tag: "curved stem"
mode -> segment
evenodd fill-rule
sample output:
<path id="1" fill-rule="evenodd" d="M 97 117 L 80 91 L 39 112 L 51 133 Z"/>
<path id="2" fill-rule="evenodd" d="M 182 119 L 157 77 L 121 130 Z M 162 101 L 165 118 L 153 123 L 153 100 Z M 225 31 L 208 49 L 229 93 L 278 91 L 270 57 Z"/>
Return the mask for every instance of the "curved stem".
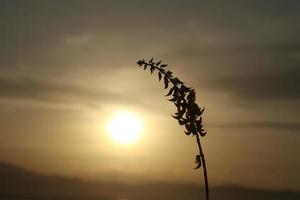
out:
<path id="1" fill-rule="evenodd" d="M 158 66 L 160 62 L 155 65 L 156 64 L 152 62 L 152 58 L 149 64 L 143 60 L 142 61 L 138 61 L 138 65 L 141 67 L 143 65 L 145 65 L 145 69 L 144 67 L 145 70 L 147 66 L 151 66 L 150 71 L 151 69 L 151 74 L 155 69 L 159 71 L 160 74 L 158 75 L 160 76 L 159 80 L 161 80 L 161 74 L 163 74 L 168 81 L 171 82 L 176 90 L 180 91 L 180 90 L 177 85 L 178 78 L 175 79 L 177 79 L 176 83 L 172 76 L 172 75 L 168 73 L 171 71 L 166 71 L 160 67 L 158 67 Z M 208 178 L 207 173 L 206 164 L 203 152 L 200 141 L 199 135 L 196 130 L 196 133 L 192 133 L 197 136 L 196 137 L 199 150 L 199 153 L 202 165 L 203 165 L 204 178 L 205 184 L 205 199 L 208 200 L 209 200 L 209 193 Z M 193 118 L 191 118 L 189 119 L 191 124 L 194 124 L 195 122 Z M 183 84 L 182 81 L 180 84 L 184 85 Z M 175 105 L 177 106 L 176 103 Z M 184 93 L 183 95 L 185 95 Z M 200 127 L 202 128 L 202 126 Z M 202 129 L 200 130 L 202 131 Z"/>
<path id="2" fill-rule="evenodd" d="M 200 141 L 199 136 L 200 135 L 196 135 L 197 142 L 199 150 L 199 152 L 203 166 L 204 177 L 205 183 L 205 192 L 206 200 L 209 200 L 209 189 L 208 180 L 207 173 L 206 164 L 203 152 Z"/>
<path id="3" fill-rule="evenodd" d="M 209 191 L 208 178 L 206 164 L 205 160 L 204 155 L 200 141 L 199 135 L 197 133 L 196 137 L 199 150 L 200 158 L 201 156 L 201 161 L 203 165 L 204 178 L 205 184 L 205 199 L 208 200 L 209 200 Z M 172 79 L 164 72 L 159 68 L 157 67 L 155 67 L 158 71 L 166 76 L 174 86 L 178 89 L 177 85 L 175 84 L 174 83 Z"/>

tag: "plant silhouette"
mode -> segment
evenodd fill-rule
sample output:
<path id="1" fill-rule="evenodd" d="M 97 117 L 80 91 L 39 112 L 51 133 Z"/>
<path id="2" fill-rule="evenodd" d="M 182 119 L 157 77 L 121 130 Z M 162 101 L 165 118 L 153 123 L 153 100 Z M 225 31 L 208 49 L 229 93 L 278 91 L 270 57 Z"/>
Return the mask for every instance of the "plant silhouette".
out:
<path id="1" fill-rule="evenodd" d="M 199 149 L 199 154 L 195 156 L 195 161 L 196 165 L 195 169 L 199 169 L 202 165 L 203 167 L 205 186 L 205 192 L 206 200 L 209 200 L 209 191 L 206 164 L 202 148 L 200 141 L 200 137 L 204 137 L 207 132 L 203 127 L 202 118 L 202 113 L 204 112 L 204 108 L 200 108 L 195 101 L 196 101 L 196 94 L 195 90 L 189 87 L 185 86 L 183 82 L 176 77 L 174 77 L 172 72 L 166 69 L 167 64 L 161 64 L 161 61 L 155 63 L 152 58 L 148 63 L 143 59 L 137 62 L 138 66 L 143 68 L 145 70 L 149 69 L 152 75 L 154 71 L 158 71 L 158 77 L 159 81 L 163 80 L 164 85 L 164 89 L 169 89 L 169 92 L 165 95 L 171 97 L 169 101 L 173 102 L 177 109 L 177 112 L 172 116 L 178 121 L 179 125 L 184 126 L 186 130 L 184 131 L 186 135 L 191 135 L 196 137 L 197 144 Z"/>

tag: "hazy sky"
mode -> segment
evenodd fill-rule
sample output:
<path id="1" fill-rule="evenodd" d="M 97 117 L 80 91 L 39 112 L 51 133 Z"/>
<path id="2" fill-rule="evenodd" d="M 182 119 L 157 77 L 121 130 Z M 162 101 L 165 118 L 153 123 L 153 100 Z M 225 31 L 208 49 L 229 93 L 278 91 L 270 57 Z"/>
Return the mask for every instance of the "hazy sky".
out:
<path id="1" fill-rule="evenodd" d="M 251 187 L 300 190 L 300 132 L 300 11 L 300 0 L 204 1 L 178 0 L 144 1 L 92 1 L 0 0 L 0 160 L 18 164 L 41 172 L 72 175 L 88 178 L 99 178 L 104 180 L 141 181 L 169 181 L 202 183 L 202 171 L 195 171 L 193 160 L 197 152 L 195 138 L 185 136 L 182 129 L 170 116 L 176 108 L 164 98 L 165 92 L 156 77 L 137 68 L 136 61 L 141 58 L 154 58 L 169 64 L 171 70 L 187 84 L 196 88 L 198 105 L 205 106 L 204 121 L 209 133 L 202 140 L 207 161 L 210 185 L 235 184 Z M 112 141 L 106 130 L 107 123 L 119 110 L 127 110 L 135 113 L 144 123 L 144 129 L 140 140 L 135 144 L 122 146 Z"/>

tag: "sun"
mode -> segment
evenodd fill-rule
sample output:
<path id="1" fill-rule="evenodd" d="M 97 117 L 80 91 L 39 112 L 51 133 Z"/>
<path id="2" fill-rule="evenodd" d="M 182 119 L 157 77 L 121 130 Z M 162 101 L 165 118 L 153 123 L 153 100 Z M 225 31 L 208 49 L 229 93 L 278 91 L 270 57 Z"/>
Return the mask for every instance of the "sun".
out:
<path id="1" fill-rule="evenodd" d="M 123 111 L 118 113 L 109 121 L 107 129 L 108 129 L 108 132 L 113 140 L 121 144 L 130 144 L 136 142 L 139 138 L 141 133 L 142 127 L 142 123 L 136 115 L 132 113 L 125 111 Z"/>

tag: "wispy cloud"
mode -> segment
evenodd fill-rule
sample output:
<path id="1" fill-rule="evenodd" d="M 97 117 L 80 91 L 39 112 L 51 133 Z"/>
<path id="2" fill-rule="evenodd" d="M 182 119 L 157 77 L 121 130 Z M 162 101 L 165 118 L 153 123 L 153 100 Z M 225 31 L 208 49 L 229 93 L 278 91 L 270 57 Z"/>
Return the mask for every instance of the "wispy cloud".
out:
<path id="1" fill-rule="evenodd" d="M 29 78 L 11 79 L 0 77 L 0 97 L 5 98 L 21 99 L 28 100 L 32 100 L 41 102 L 54 103 L 73 103 L 80 104 L 88 106 L 99 106 L 104 103 L 109 103 L 113 102 L 118 103 L 126 103 L 128 104 L 137 103 L 134 99 L 125 95 L 120 94 L 112 92 L 102 89 L 95 90 L 82 87 L 74 85 L 71 85 L 54 82 L 38 80 L 39 79 Z"/>
<path id="2" fill-rule="evenodd" d="M 295 66 L 288 66 L 279 69 L 275 67 L 268 70 L 257 67 L 254 71 L 250 69 L 249 71 L 240 70 L 239 72 L 234 75 L 230 76 L 219 77 L 208 83 L 209 87 L 228 92 L 239 98 L 250 100 L 261 101 L 269 101 L 292 100 L 300 100 L 300 68 Z"/>
<path id="3" fill-rule="evenodd" d="M 210 127 L 218 128 L 235 129 L 256 129 L 254 130 L 263 129 L 267 129 L 281 131 L 288 131 L 296 133 L 297 131 L 297 134 L 300 130 L 300 123 L 292 122 L 272 121 L 271 122 L 265 121 L 253 121 L 255 122 L 248 121 L 250 122 L 242 123 L 244 122 L 232 123 L 211 123 L 207 125 Z"/>
<path id="4" fill-rule="evenodd" d="M 299 100 L 300 96 L 300 67 L 299 69 L 300 61 L 298 57 L 300 53 L 300 44 L 297 42 L 289 42 L 278 44 L 264 44 L 262 41 L 261 44 L 255 44 L 247 45 L 239 44 L 223 45 L 225 44 L 215 45 L 187 44 L 171 53 L 170 56 L 176 58 L 180 57 L 183 60 L 188 62 L 192 67 L 191 69 L 199 76 L 198 80 L 200 87 L 206 87 L 207 89 L 229 94 L 241 100 L 254 101 L 263 103 L 263 101 Z"/>

